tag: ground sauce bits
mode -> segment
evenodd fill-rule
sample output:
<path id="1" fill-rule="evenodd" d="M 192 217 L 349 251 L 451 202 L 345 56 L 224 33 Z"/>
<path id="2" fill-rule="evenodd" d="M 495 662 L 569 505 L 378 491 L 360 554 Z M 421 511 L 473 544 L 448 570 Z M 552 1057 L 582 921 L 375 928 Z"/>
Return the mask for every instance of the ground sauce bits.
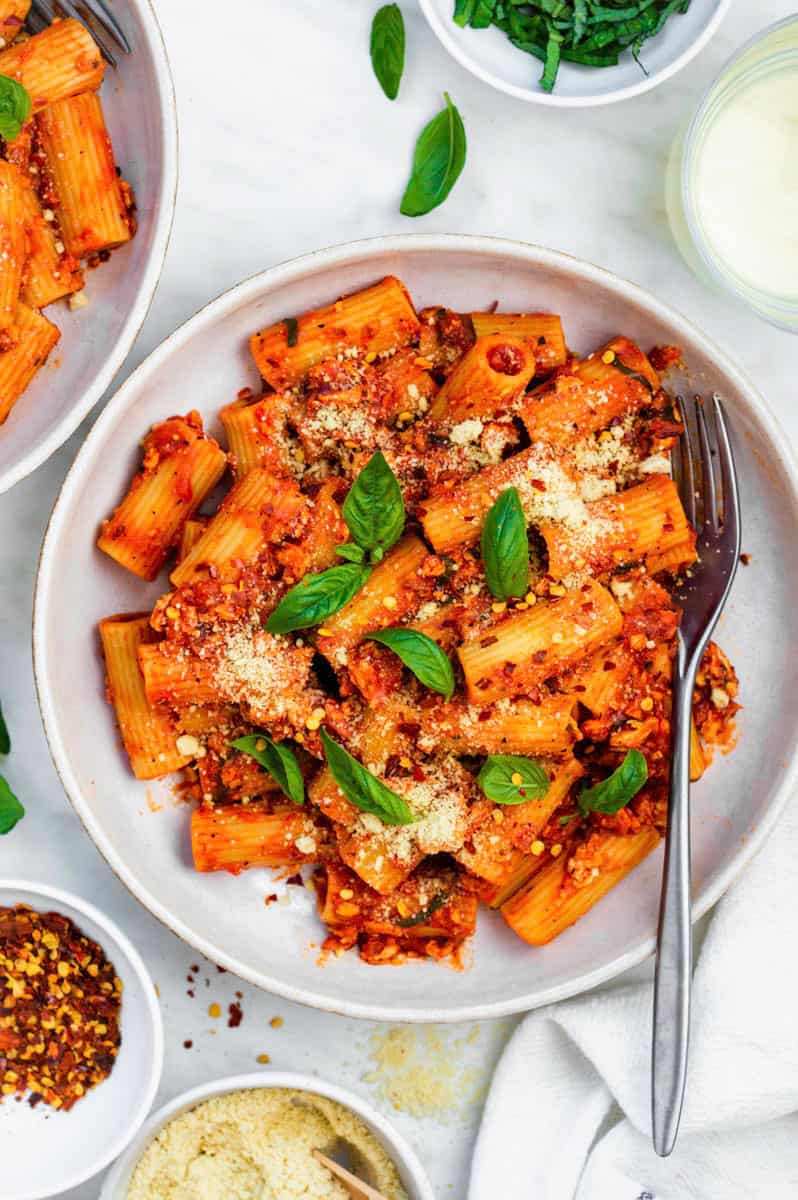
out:
<path id="1" fill-rule="evenodd" d="M 86 936 L 67 918 L 57 913 L 40 913 L 22 905 L 11 908 L 0 908 L 0 1091 L 3 1097 L 28 1092 L 31 1105 L 41 1101 L 67 1112 L 88 1090 L 105 1079 L 112 1069 L 120 1046 L 120 1015 L 122 984 L 100 946 Z"/>

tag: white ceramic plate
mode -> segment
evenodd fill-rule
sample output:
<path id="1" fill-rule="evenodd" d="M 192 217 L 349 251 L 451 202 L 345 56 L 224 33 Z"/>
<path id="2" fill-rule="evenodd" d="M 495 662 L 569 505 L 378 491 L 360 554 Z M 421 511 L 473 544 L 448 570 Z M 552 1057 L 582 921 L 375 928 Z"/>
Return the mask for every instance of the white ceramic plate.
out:
<path id="1" fill-rule="evenodd" d="M 113 252 L 110 261 L 97 270 L 86 272 L 88 307 L 72 313 L 63 301 L 47 307 L 45 315 L 61 329 L 61 338 L 47 362 L 0 427 L 0 494 L 18 482 L 51 456 L 72 433 L 105 392 L 130 351 L 149 308 L 161 271 L 172 223 L 177 182 L 177 115 L 170 70 L 160 29 L 149 0 L 125 0 L 112 6 L 133 48 L 131 55 L 118 54 L 118 68 L 107 67 L 100 93 L 118 165 L 136 192 L 138 231 L 130 243 Z"/>
<path id="2" fill-rule="evenodd" d="M 692 376 L 683 386 L 722 393 L 735 430 L 744 509 L 744 545 L 753 562 L 741 570 L 718 636 L 740 671 L 743 705 L 740 746 L 732 757 L 718 761 L 695 791 L 694 866 L 697 914 L 716 900 L 772 827 L 793 774 L 798 715 L 783 652 L 798 639 L 798 540 L 798 478 L 782 435 L 756 390 L 700 332 L 654 297 L 598 268 L 559 253 L 497 239 L 422 235 L 379 239 L 323 251 L 251 278 L 209 305 L 168 339 L 127 381 L 99 418 L 70 471 L 52 517 L 42 552 L 34 619 L 35 667 L 46 732 L 61 779 L 88 832 L 119 876 L 149 909 L 198 950 L 238 975 L 288 998 L 361 1017 L 426 1021 L 470 1019 L 519 1011 L 581 991 L 641 960 L 653 949 L 661 855 L 655 854 L 581 922 L 545 949 L 529 949 L 493 913 L 481 911 L 472 965 L 461 973 L 427 962 L 390 970 L 366 966 L 351 954 L 317 965 L 322 932 L 305 889 L 290 888 L 293 904 L 264 906 L 270 873 L 197 875 L 191 868 L 188 812 L 176 806 L 167 785 L 142 785 L 132 779 L 104 694 L 96 631 L 98 619 L 115 612 L 147 609 L 167 586 L 165 579 L 146 587 L 94 549 L 98 523 L 118 502 L 138 461 L 140 438 L 154 421 L 196 405 L 217 434 L 217 411 L 244 385 L 258 386 L 246 340 L 256 328 L 358 289 L 392 271 L 405 279 L 418 306 L 440 301 L 460 310 L 485 308 L 497 298 L 507 311 L 546 309 L 562 313 L 570 346 L 584 353 L 620 331 L 646 346 L 673 342 L 683 347 Z M 148 811 L 147 795 L 164 810 Z"/>
<path id="3" fill-rule="evenodd" d="M 33 1110 L 26 1101 L 7 1096 L 0 1105 L 0 1194 L 4 1200 L 40 1200 L 76 1186 L 100 1171 L 121 1153 L 149 1113 L 159 1084 L 163 1060 L 163 1036 L 161 1018 L 154 985 L 138 953 L 118 927 L 92 905 L 71 894 L 46 886 L 18 880 L 0 880 L 0 907 L 24 904 L 41 912 L 55 911 L 72 920 L 78 928 L 101 946 L 123 984 L 121 1020 L 122 1040 L 117 1060 L 108 1078 L 87 1093 L 69 1113 L 58 1112 L 41 1103 Z"/>
<path id="4" fill-rule="evenodd" d="M 248 1089 L 283 1088 L 308 1092 L 326 1097 L 350 1109 L 364 1122 L 397 1167 L 401 1180 L 410 1200 L 435 1200 L 432 1188 L 421 1164 L 413 1150 L 400 1134 L 369 1104 L 355 1094 L 313 1076 L 271 1070 L 260 1073 L 229 1077 L 200 1086 L 180 1095 L 151 1116 L 109 1174 L 98 1200 L 124 1200 L 136 1165 L 149 1144 L 168 1122 L 211 1097 Z"/>
<path id="5" fill-rule="evenodd" d="M 553 93 L 543 92 L 538 82 L 544 66 L 538 59 L 515 48 L 504 33 L 494 27 L 486 29 L 462 29 L 453 22 L 454 0 L 420 0 L 421 7 L 431 27 L 443 45 L 461 65 L 484 82 L 519 99 L 557 107 L 589 107 L 607 104 L 644 93 L 675 74 L 690 62 L 710 40 L 731 5 L 731 0 L 692 0 L 687 13 L 672 15 L 659 35 L 645 42 L 640 57 L 647 73 L 642 70 L 629 51 L 624 54 L 617 66 L 600 69 L 562 62 Z"/>

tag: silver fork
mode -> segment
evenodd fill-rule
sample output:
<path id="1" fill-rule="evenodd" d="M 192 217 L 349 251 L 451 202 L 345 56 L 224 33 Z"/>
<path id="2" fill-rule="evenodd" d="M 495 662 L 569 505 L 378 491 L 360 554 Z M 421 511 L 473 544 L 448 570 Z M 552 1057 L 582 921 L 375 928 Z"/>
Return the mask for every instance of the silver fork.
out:
<path id="1" fill-rule="evenodd" d="M 700 397 L 695 397 L 691 412 L 680 398 L 679 405 L 685 432 L 680 441 L 676 477 L 686 515 L 697 531 L 698 561 L 673 593 L 683 609 L 674 668 L 672 706 L 672 747 L 668 820 L 658 933 L 654 996 L 651 1111 L 654 1150 L 661 1156 L 669 1155 L 675 1146 L 684 1097 L 688 1052 L 692 955 L 690 840 L 690 738 L 694 682 L 705 649 L 730 590 L 738 566 L 741 541 L 739 497 L 734 459 L 723 407 L 717 396 L 712 396 L 710 420 Z"/>
<path id="2" fill-rule="evenodd" d="M 118 64 L 108 42 L 109 38 L 125 53 L 131 53 L 131 47 L 119 22 L 104 0 L 81 0 L 77 4 L 70 0 L 33 0 L 27 22 L 32 32 L 39 32 L 59 16 L 71 17 L 78 20 L 87 27 L 94 37 L 105 59 L 114 67 Z"/>

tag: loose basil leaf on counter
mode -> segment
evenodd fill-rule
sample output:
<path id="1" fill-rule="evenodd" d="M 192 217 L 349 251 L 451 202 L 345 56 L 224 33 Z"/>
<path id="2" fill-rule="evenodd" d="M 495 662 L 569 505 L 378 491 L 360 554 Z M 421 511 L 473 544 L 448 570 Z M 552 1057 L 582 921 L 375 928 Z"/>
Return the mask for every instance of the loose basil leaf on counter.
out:
<path id="1" fill-rule="evenodd" d="M 467 148 L 466 134 L 460 114 L 445 92 L 446 107 L 430 121 L 420 135 L 415 148 L 411 177 L 400 206 L 400 211 L 404 216 L 417 217 L 430 212 L 445 200 L 459 177 L 465 163 Z"/>
<path id="2" fill-rule="evenodd" d="M 492 755 L 487 758 L 478 775 L 477 781 L 486 797 L 498 804 L 514 805 L 541 798 L 546 795 L 550 787 L 550 781 L 544 769 L 535 760 L 513 755 Z"/>
<path id="3" fill-rule="evenodd" d="M 405 522 L 405 509 L 398 481 L 381 451 L 377 451 L 356 478 L 344 502 L 342 512 L 343 518 L 355 542 L 366 551 L 386 551 L 400 538 Z"/>
<path id="4" fill-rule="evenodd" d="M 621 764 L 608 778 L 589 788 L 584 788 L 578 795 L 578 805 L 583 814 L 594 812 L 605 814 L 614 814 L 627 805 L 647 781 L 648 774 L 646 759 L 640 751 L 634 749 L 629 751 Z"/>
<path id="5" fill-rule="evenodd" d="M 25 809 L 13 792 L 4 777 L 0 774 L 0 835 L 4 835 L 10 832 L 25 815 Z"/>
<path id="6" fill-rule="evenodd" d="M 405 28 L 402 13 L 397 4 L 389 4 L 379 8 L 372 21 L 370 48 L 371 60 L 375 75 L 385 94 L 390 100 L 394 100 L 398 94 L 404 67 L 405 53 Z"/>
<path id="7" fill-rule="evenodd" d="M 455 684 L 452 666 L 448 657 L 435 641 L 421 631 L 405 627 L 387 628 L 366 636 L 368 640 L 374 640 L 384 645 L 393 651 L 422 684 L 450 699 L 453 693 Z"/>
<path id="8" fill-rule="evenodd" d="M 395 920 L 393 923 L 402 928 L 410 928 L 422 924 L 447 903 L 449 896 L 447 893 L 439 893 L 426 907 L 414 914 L 405 918 Z"/>
<path id="9" fill-rule="evenodd" d="M 358 563 L 362 563 L 365 556 L 365 552 L 362 547 L 353 542 L 348 542 L 335 547 L 335 553 L 340 557 L 348 561 Z"/>
<path id="10" fill-rule="evenodd" d="M 285 795 L 298 805 L 303 805 L 305 798 L 304 779 L 294 753 L 283 743 L 276 743 L 264 734 L 256 734 L 242 737 L 230 743 L 232 747 L 250 756 L 262 766 L 278 784 Z"/>
<path id="11" fill-rule="evenodd" d="M 12 141 L 18 137 L 22 126 L 29 118 L 31 111 L 31 98 L 27 90 L 16 80 L 5 75 L 0 75 L 0 135 L 6 141 Z"/>
<path id="12" fill-rule="evenodd" d="M 526 521 L 517 488 L 511 487 L 502 493 L 488 511 L 483 527 L 481 538 L 482 559 L 488 586 L 492 594 L 500 600 L 522 596 L 526 593 L 529 583 L 529 550 Z"/>
<path id="13" fill-rule="evenodd" d="M 283 634 L 317 625 L 337 612 L 354 597 L 369 577 L 371 568 L 358 563 L 342 563 L 318 574 L 310 575 L 287 592 L 265 623 L 266 631 L 275 634 Z"/>
<path id="14" fill-rule="evenodd" d="M 284 322 L 286 333 L 286 341 L 288 347 L 294 347 L 297 343 L 299 334 L 298 321 L 296 317 L 286 318 Z"/>
<path id="15" fill-rule="evenodd" d="M 6 755 L 10 752 L 11 744 L 9 732 L 2 710 L 2 705 L 0 705 L 0 754 Z"/>
<path id="16" fill-rule="evenodd" d="M 416 819 L 405 799 L 387 787 L 326 733 L 323 727 L 320 732 L 327 763 L 338 786 L 346 798 L 361 811 L 375 815 L 381 819 L 384 824 L 397 826 L 414 823 Z"/>

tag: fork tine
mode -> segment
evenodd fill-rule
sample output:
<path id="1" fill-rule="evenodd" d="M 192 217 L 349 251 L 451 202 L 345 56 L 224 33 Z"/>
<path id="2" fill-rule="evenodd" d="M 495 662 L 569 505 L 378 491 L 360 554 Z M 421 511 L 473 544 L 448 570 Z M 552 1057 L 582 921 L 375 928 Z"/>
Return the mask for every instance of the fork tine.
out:
<path id="1" fill-rule="evenodd" d="M 27 30 L 33 34 L 37 34 L 47 27 L 51 23 L 42 14 L 36 6 L 39 0 L 34 0 L 25 23 Z"/>
<path id="2" fill-rule="evenodd" d="M 709 430 L 702 402 L 697 398 L 695 408 L 702 459 L 702 487 L 704 498 L 704 524 L 710 524 L 715 532 L 719 532 L 721 524 L 719 516 L 719 498 Z"/>
<path id="3" fill-rule="evenodd" d="M 32 0 L 31 9 L 29 15 L 29 21 L 34 20 L 40 23 L 50 23 L 55 19 L 56 15 L 55 7 L 51 0 Z"/>
<path id="4" fill-rule="evenodd" d="M 696 491 L 695 468 L 690 428 L 685 403 L 680 395 L 677 402 L 684 432 L 679 440 L 680 458 L 680 468 L 681 498 L 689 522 L 695 529 L 696 523 Z"/>
<path id="5" fill-rule="evenodd" d="M 66 16 L 77 20 L 87 27 L 97 43 L 103 55 L 110 64 L 115 67 L 117 66 L 117 61 L 107 42 L 87 20 L 85 20 L 72 0 L 58 0 L 58 6 Z"/>
<path id="6" fill-rule="evenodd" d="M 739 493 L 735 462 L 723 404 L 718 396 L 713 394 L 713 409 L 718 437 L 718 449 L 724 493 L 723 518 L 723 532 L 732 539 L 735 545 L 735 559 L 739 556 L 741 537 Z"/>
<path id="7" fill-rule="evenodd" d="M 131 47 L 125 34 L 118 20 L 103 0 L 83 0 L 83 5 L 107 31 L 116 41 L 121 49 L 127 54 L 131 53 Z"/>

